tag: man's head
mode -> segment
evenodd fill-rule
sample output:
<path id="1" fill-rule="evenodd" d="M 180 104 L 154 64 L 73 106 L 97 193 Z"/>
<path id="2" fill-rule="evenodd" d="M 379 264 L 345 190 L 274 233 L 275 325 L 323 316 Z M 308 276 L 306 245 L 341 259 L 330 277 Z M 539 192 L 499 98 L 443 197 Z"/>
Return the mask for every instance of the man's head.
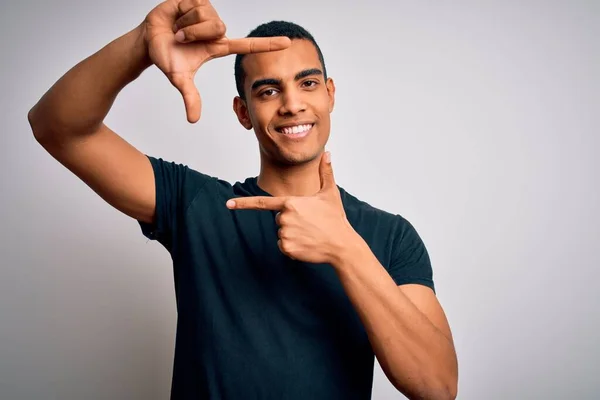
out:
<path id="1" fill-rule="evenodd" d="M 241 124 L 247 129 L 254 129 L 260 146 L 262 160 L 266 157 L 271 164 L 286 165 L 296 165 L 309 162 L 317 158 L 323 150 L 329 136 L 330 126 L 330 114 L 333 109 L 335 88 L 332 80 L 327 78 L 324 60 L 320 49 L 312 35 L 303 28 L 290 22 L 274 21 L 259 26 L 246 37 L 263 37 L 286 36 L 292 40 L 292 45 L 285 50 L 237 56 L 235 62 L 235 74 L 238 96 L 234 100 L 234 109 Z"/>

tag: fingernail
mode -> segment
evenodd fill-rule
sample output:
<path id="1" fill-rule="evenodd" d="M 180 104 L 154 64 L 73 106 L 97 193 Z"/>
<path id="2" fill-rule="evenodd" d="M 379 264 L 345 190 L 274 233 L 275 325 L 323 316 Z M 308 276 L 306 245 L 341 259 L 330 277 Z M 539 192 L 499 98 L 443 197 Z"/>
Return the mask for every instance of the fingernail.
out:
<path id="1" fill-rule="evenodd" d="M 327 163 L 331 163 L 331 154 L 328 150 L 328 152 L 326 152 L 325 158 Z"/>
<path id="2" fill-rule="evenodd" d="M 227 200 L 226 206 L 229 208 L 234 208 L 236 203 L 234 202 L 236 201 L 230 200 L 228 202 Z"/>
<path id="3" fill-rule="evenodd" d="M 185 35 L 183 31 L 181 30 L 179 30 L 175 35 L 175 39 L 179 42 L 183 42 L 185 39 Z"/>

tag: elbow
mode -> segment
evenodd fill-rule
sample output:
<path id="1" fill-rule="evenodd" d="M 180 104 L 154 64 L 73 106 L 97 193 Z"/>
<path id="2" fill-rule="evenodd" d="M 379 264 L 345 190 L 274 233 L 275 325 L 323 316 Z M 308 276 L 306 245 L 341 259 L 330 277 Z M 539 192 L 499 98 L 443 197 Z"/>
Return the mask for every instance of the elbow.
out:
<path id="1" fill-rule="evenodd" d="M 30 109 L 27 115 L 28 121 L 34 135 L 35 136 L 36 135 L 35 124 L 35 105 L 34 107 Z"/>
<path id="2" fill-rule="evenodd" d="M 458 389 L 456 381 L 440 384 L 435 387 L 428 390 L 428 395 L 423 398 L 429 399 L 442 400 L 456 400 Z"/>
<path id="3" fill-rule="evenodd" d="M 445 379 L 441 379 L 429 389 L 429 395 L 425 397 L 428 399 L 451 400 L 455 400 L 458 394 L 458 380 L 456 375 L 454 375 Z"/>
<path id="4" fill-rule="evenodd" d="M 56 143 L 59 139 L 58 132 L 63 132 L 66 130 L 56 123 L 56 118 L 43 109 L 40 109 L 39 103 L 32 107 L 27 114 L 28 121 L 33 135 L 37 142 L 45 148 L 52 143 Z"/>
<path id="5" fill-rule="evenodd" d="M 456 383 L 453 384 L 449 385 L 448 385 L 443 388 L 440 393 L 438 398 L 441 400 L 454 400 L 457 398 L 458 392 L 458 388 Z"/>
<path id="6" fill-rule="evenodd" d="M 425 387 L 420 390 L 417 390 L 411 393 L 402 392 L 406 397 L 410 399 L 427 400 L 455 400 L 457 397 L 457 386 L 440 386 L 438 387 Z"/>
<path id="7" fill-rule="evenodd" d="M 458 384 L 457 379 L 424 379 L 417 385 L 415 381 L 411 386 L 397 382 L 392 382 L 397 389 L 409 399 L 420 400 L 456 400 L 458 393 Z"/>
<path id="8" fill-rule="evenodd" d="M 41 128 L 42 124 L 39 118 L 39 114 L 37 110 L 37 105 L 36 105 L 30 109 L 27 116 L 29 124 L 33 134 L 34 138 L 40 143 L 42 142 L 44 136 L 43 132 Z"/>

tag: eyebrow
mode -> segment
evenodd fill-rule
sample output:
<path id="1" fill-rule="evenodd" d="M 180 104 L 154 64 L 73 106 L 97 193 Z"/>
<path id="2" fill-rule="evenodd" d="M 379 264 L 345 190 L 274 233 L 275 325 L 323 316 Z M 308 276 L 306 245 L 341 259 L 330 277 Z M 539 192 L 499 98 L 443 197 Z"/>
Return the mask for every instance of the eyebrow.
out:
<path id="1" fill-rule="evenodd" d="M 273 85 L 281 85 L 281 80 L 272 78 L 268 78 L 264 79 L 260 79 L 252 83 L 251 90 L 253 91 L 258 88 L 262 86 Z M 323 73 L 320 69 L 316 68 L 304 70 L 295 75 L 294 80 L 297 81 L 304 78 L 308 76 L 323 75 Z"/>

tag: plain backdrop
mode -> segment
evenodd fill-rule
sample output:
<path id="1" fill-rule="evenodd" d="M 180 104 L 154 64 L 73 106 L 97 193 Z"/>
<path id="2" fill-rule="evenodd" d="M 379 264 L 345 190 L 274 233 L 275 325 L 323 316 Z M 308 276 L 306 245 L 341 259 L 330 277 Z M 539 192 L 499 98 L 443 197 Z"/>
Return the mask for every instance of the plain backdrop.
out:
<path id="1" fill-rule="evenodd" d="M 459 399 L 596 399 L 600 390 L 597 375 L 599 360 L 600 174 L 600 116 L 600 1 L 421 1 L 389 0 L 353 1 L 215 0 L 214 4 L 227 25 L 230 38 L 243 36 L 260 23 L 280 18 L 299 23 L 313 33 L 322 48 L 329 73 L 338 86 L 329 147 L 338 184 L 374 206 L 402 215 L 414 224 L 430 251 L 439 298 L 452 325 L 460 366 Z M 58 78 L 74 65 L 136 26 L 157 3 L 150 0 L 49 1 L 2 2 L 0 13 L 0 163 L 0 267 L 0 399 L 167 399 L 170 387 L 176 316 L 171 260 L 160 244 L 144 239 L 136 222 L 113 209 L 37 145 L 27 122 L 27 112 Z M 238 124 L 231 107 L 234 94 L 233 57 L 208 62 L 195 79 L 204 100 L 202 121 L 188 124 L 180 95 L 154 66 L 122 92 L 105 122 L 143 152 L 186 164 L 203 172 L 233 182 L 258 174 L 259 161 L 256 138 Z M 401 398 L 376 365 L 373 399 Z"/>

